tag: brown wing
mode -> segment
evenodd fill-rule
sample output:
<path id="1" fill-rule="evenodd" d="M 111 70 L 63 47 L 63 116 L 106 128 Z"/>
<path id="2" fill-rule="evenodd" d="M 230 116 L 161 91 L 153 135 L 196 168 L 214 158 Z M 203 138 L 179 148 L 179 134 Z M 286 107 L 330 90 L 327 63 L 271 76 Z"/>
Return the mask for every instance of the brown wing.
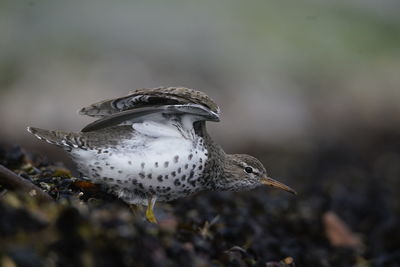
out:
<path id="1" fill-rule="evenodd" d="M 137 122 L 141 122 L 145 120 L 165 121 L 165 115 L 182 115 L 187 114 L 193 116 L 193 121 L 205 120 L 212 121 L 219 121 L 220 110 L 213 100 L 203 93 L 195 90 L 182 87 L 170 87 L 168 88 L 142 89 L 133 91 L 127 96 L 96 103 L 81 110 L 80 114 L 99 118 L 100 119 L 86 126 L 81 132 L 86 132 L 98 130 L 104 128 L 122 124 L 131 124 Z"/>
<path id="2" fill-rule="evenodd" d="M 140 108 L 169 105 L 196 104 L 203 106 L 219 116 L 220 112 L 219 108 L 212 99 L 202 92 L 187 88 L 181 87 L 158 87 L 160 88 L 146 89 L 140 89 L 132 91 L 129 95 L 123 97 L 102 101 L 83 108 L 78 112 L 83 115 L 102 118 L 123 111 Z"/>

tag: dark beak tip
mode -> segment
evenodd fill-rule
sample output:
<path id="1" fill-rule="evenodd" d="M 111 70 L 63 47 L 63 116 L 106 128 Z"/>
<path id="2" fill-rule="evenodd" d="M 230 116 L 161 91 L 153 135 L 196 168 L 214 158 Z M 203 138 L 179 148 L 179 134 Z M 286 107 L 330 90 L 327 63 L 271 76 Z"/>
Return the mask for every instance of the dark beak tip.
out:
<path id="1" fill-rule="evenodd" d="M 285 191 L 295 196 L 299 195 L 298 194 L 296 190 L 295 192 L 295 190 L 291 188 L 286 188 L 288 189 L 282 189 Z"/>
<path id="2" fill-rule="evenodd" d="M 261 178 L 261 183 L 265 185 L 271 186 L 285 191 L 290 193 L 294 195 L 297 195 L 297 193 L 295 190 L 288 186 L 269 177 L 267 177 L 262 179 Z"/>

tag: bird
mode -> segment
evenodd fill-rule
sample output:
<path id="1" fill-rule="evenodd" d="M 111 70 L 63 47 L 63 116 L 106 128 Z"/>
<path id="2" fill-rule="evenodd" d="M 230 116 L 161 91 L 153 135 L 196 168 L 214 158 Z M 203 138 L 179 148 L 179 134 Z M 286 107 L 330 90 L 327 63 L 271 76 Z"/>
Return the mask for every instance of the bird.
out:
<path id="1" fill-rule="evenodd" d="M 220 121 L 221 112 L 219 106 L 207 95 L 200 91 L 183 87 L 159 87 L 149 89 L 145 88 L 131 91 L 128 95 L 95 103 L 81 109 L 78 113 L 96 118 L 94 122 L 88 124 L 79 132 L 54 131 L 31 127 L 26 129 L 38 138 L 62 148 L 68 152 L 81 174 L 95 184 L 105 185 L 109 191 L 131 206 L 147 206 L 145 216 L 149 222 L 158 223 L 153 210 L 156 201 L 165 202 L 189 196 L 200 191 L 240 191 L 251 190 L 264 184 L 296 194 L 292 188 L 269 177 L 263 164 L 255 157 L 245 154 L 229 154 L 209 136 L 206 127 L 206 121 L 216 122 Z"/>

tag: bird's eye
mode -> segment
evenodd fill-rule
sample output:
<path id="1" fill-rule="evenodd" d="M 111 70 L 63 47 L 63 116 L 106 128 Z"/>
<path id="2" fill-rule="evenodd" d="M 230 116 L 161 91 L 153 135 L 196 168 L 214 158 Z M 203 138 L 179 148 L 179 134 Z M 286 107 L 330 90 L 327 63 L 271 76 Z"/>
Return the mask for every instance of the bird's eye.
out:
<path id="1" fill-rule="evenodd" d="M 245 169 L 244 169 L 246 173 L 252 173 L 253 171 L 254 170 L 250 167 L 245 167 Z"/>

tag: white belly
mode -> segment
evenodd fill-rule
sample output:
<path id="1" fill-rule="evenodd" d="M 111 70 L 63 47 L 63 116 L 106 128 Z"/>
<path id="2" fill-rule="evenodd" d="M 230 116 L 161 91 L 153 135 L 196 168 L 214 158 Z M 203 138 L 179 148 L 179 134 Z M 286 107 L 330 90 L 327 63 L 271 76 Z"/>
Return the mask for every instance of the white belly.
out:
<path id="1" fill-rule="evenodd" d="M 156 195 L 160 201 L 173 199 L 182 195 L 184 191 L 188 194 L 196 192 L 194 185 L 201 176 L 207 157 L 207 151 L 204 147 L 202 137 L 197 137 L 194 139 L 187 139 L 181 136 L 166 136 L 154 137 L 140 134 L 136 134 L 132 139 L 120 143 L 117 148 L 103 148 L 100 154 L 98 150 L 77 150 L 70 151 L 81 172 L 96 183 L 102 183 L 115 188 L 114 191 L 127 202 L 145 204 L 145 199 L 141 196 L 136 196 L 132 191 L 150 192 L 150 195 Z"/>

